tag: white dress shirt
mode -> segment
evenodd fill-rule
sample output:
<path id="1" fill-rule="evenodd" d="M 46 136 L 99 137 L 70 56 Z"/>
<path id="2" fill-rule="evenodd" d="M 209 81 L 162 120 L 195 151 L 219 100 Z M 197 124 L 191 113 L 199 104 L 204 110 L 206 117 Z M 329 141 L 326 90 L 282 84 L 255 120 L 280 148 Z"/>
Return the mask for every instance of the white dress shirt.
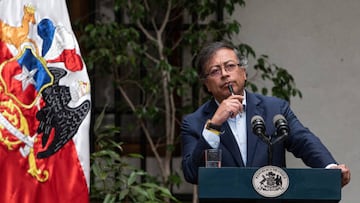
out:
<path id="1" fill-rule="evenodd" d="M 229 118 L 227 121 L 237 142 L 239 149 L 241 153 L 242 159 L 244 161 L 244 165 L 246 165 L 247 157 L 247 138 L 246 117 L 246 113 L 245 109 L 246 103 L 246 95 L 244 90 L 244 98 L 242 102 L 243 106 L 244 106 L 243 111 L 244 112 L 239 113 L 233 118 Z M 205 139 L 209 144 L 212 148 L 218 148 L 220 143 L 220 138 L 221 134 L 219 135 L 216 134 L 208 130 L 207 130 L 204 125 L 203 135 Z M 215 103 L 219 104 L 217 101 Z"/>

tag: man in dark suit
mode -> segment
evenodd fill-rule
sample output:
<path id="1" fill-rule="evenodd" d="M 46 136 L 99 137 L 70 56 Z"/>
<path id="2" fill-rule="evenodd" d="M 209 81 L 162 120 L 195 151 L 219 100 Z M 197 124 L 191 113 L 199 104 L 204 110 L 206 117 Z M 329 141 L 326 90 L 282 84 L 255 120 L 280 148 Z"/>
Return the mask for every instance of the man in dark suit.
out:
<path id="1" fill-rule="evenodd" d="M 213 97 L 194 112 L 184 117 L 181 129 L 182 146 L 183 154 L 182 167 L 185 179 L 190 183 L 197 184 L 198 174 L 198 167 L 205 167 L 204 150 L 212 148 L 218 148 L 222 150 L 222 167 L 260 167 L 268 165 L 268 145 L 252 132 L 251 119 L 256 115 L 261 116 L 264 120 L 267 135 L 273 135 L 276 130 L 273 124 L 273 116 L 280 114 L 287 120 L 290 134 L 285 141 L 276 143 L 273 147 L 272 165 L 286 168 L 285 157 L 285 150 L 293 153 L 295 157 L 301 158 L 306 165 L 315 168 L 339 168 L 342 172 L 342 187 L 350 182 L 350 170 L 343 164 L 338 164 L 329 151 L 312 132 L 301 124 L 286 101 L 278 98 L 251 93 L 245 90 L 246 74 L 246 63 L 233 46 L 223 42 L 216 42 L 210 44 L 202 49 L 198 56 L 196 65 L 199 69 L 199 75 L 205 88 Z"/>

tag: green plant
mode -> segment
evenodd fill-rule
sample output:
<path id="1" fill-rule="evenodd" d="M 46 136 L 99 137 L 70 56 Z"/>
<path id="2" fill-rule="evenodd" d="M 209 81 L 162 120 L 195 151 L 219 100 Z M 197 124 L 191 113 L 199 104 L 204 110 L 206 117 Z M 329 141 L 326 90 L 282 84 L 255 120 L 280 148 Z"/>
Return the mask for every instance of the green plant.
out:
<path id="1" fill-rule="evenodd" d="M 99 77 L 100 73 L 105 74 L 111 79 L 115 88 L 121 96 L 122 100 L 116 108 L 120 110 L 130 110 L 136 118 L 136 126 L 140 127 L 155 158 L 159 167 L 161 178 L 159 182 L 162 186 L 170 188 L 175 184 L 180 184 L 177 174 L 172 171 L 171 164 L 173 154 L 178 142 L 178 134 L 177 130 L 183 114 L 193 111 L 206 97 L 200 87 L 195 69 L 192 65 L 193 60 L 202 45 L 208 41 L 221 40 L 231 41 L 232 37 L 240 32 L 240 23 L 230 18 L 236 6 L 245 6 L 245 0 L 210 1 L 178 0 L 115 0 L 114 12 L 118 18 L 115 22 L 97 22 L 85 26 L 84 33 L 80 38 L 85 51 L 83 56 L 90 71 L 94 74 L 90 77 Z M 252 48 L 244 43 L 237 45 L 243 55 L 256 62 L 253 68 L 256 73 L 247 80 L 248 88 L 255 92 L 260 91 L 264 94 L 271 94 L 288 100 L 292 97 L 301 96 L 301 92 L 296 88 L 293 77 L 284 69 L 274 64 L 270 63 L 266 55 L 257 56 Z M 270 92 L 267 85 L 262 87 L 256 83 L 260 80 L 270 83 Z M 222 17 L 229 16 L 228 20 Z"/>
<path id="2" fill-rule="evenodd" d="M 91 154 L 91 175 L 93 182 L 91 185 L 91 199 L 104 202 L 102 203 L 115 203 L 119 202 L 134 203 L 142 202 L 147 203 L 162 203 L 170 199 L 174 202 L 179 202 L 171 193 L 167 188 L 160 186 L 160 185 L 153 176 L 144 171 L 140 170 L 125 161 L 129 158 L 143 158 L 137 154 L 131 154 L 126 157 L 122 157 L 119 152 L 122 152 L 122 142 L 118 143 L 114 141 L 114 134 L 120 132 L 114 127 L 104 125 L 103 127 L 102 123 L 104 116 L 104 110 L 96 120 L 94 130 L 96 137 L 96 152 Z"/>

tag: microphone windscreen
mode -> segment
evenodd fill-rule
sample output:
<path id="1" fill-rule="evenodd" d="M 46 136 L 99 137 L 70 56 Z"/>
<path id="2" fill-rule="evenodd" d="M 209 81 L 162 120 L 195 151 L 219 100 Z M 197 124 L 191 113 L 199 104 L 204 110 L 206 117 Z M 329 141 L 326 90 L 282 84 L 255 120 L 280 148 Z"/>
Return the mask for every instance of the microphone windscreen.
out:
<path id="1" fill-rule="evenodd" d="M 251 122 L 252 123 L 257 120 L 261 120 L 259 121 L 264 122 L 263 118 L 261 116 L 257 115 L 256 115 L 252 117 Z"/>
<path id="2" fill-rule="evenodd" d="M 273 124 L 276 125 L 277 121 L 281 120 L 285 120 L 283 121 L 286 122 L 286 120 L 284 116 L 280 114 L 278 114 L 274 116 L 273 119 Z"/>

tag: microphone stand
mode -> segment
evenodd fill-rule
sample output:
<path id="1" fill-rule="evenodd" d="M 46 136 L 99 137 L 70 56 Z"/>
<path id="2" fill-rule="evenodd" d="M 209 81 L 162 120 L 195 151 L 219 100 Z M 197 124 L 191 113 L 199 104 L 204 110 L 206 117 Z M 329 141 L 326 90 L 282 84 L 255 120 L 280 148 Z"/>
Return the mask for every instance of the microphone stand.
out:
<path id="1" fill-rule="evenodd" d="M 266 136 L 264 133 L 261 137 L 264 142 L 268 145 L 268 165 L 272 165 L 273 159 L 273 146 L 277 143 L 284 140 L 288 135 L 289 134 L 283 134 L 282 136 L 278 137 L 273 141 L 272 140 L 273 137 L 276 137 L 274 136 Z"/>
<path id="2" fill-rule="evenodd" d="M 269 136 L 266 135 L 265 129 L 265 125 L 263 120 L 264 119 L 259 116 L 254 116 L 251 121 L 253 130 L 253 133 L 259 137 L 264 142 L 268 145 L 268 165 L 272 165 L 273 159 L 273 147 L 276 143 L 284 141 L 289 135 L 289 129 L 286 122 L 287 121 L 283 122 L 282 128 L 277 130 L 273 135 Z M 284 120 L 286 119 L 282 116 L 278 116 L 278 115 L 275 117 L 279 117 Z M 279 128 L 280 127 L 275 125 L 277 129 L 278 127 Z"/>
<path id="3" fill-rule="evenodd" d="M 272 160 L 273 162 L 272 158 L 273 160 L 273 145 L 270 141 L 270 143 L 268 143 L 268 165 L 272 165 Z"/>
<path id="4" fill-rule="evenodd" d="M 263 133 L 260 133 L 258 134 L 262 141 L 266 143 L 268 146 L 268 165 L 272 165 L 273 153 L 273 143 L 271 142 L 271 138 L 273 137 L 267 136 L 267 135 Z"/>

